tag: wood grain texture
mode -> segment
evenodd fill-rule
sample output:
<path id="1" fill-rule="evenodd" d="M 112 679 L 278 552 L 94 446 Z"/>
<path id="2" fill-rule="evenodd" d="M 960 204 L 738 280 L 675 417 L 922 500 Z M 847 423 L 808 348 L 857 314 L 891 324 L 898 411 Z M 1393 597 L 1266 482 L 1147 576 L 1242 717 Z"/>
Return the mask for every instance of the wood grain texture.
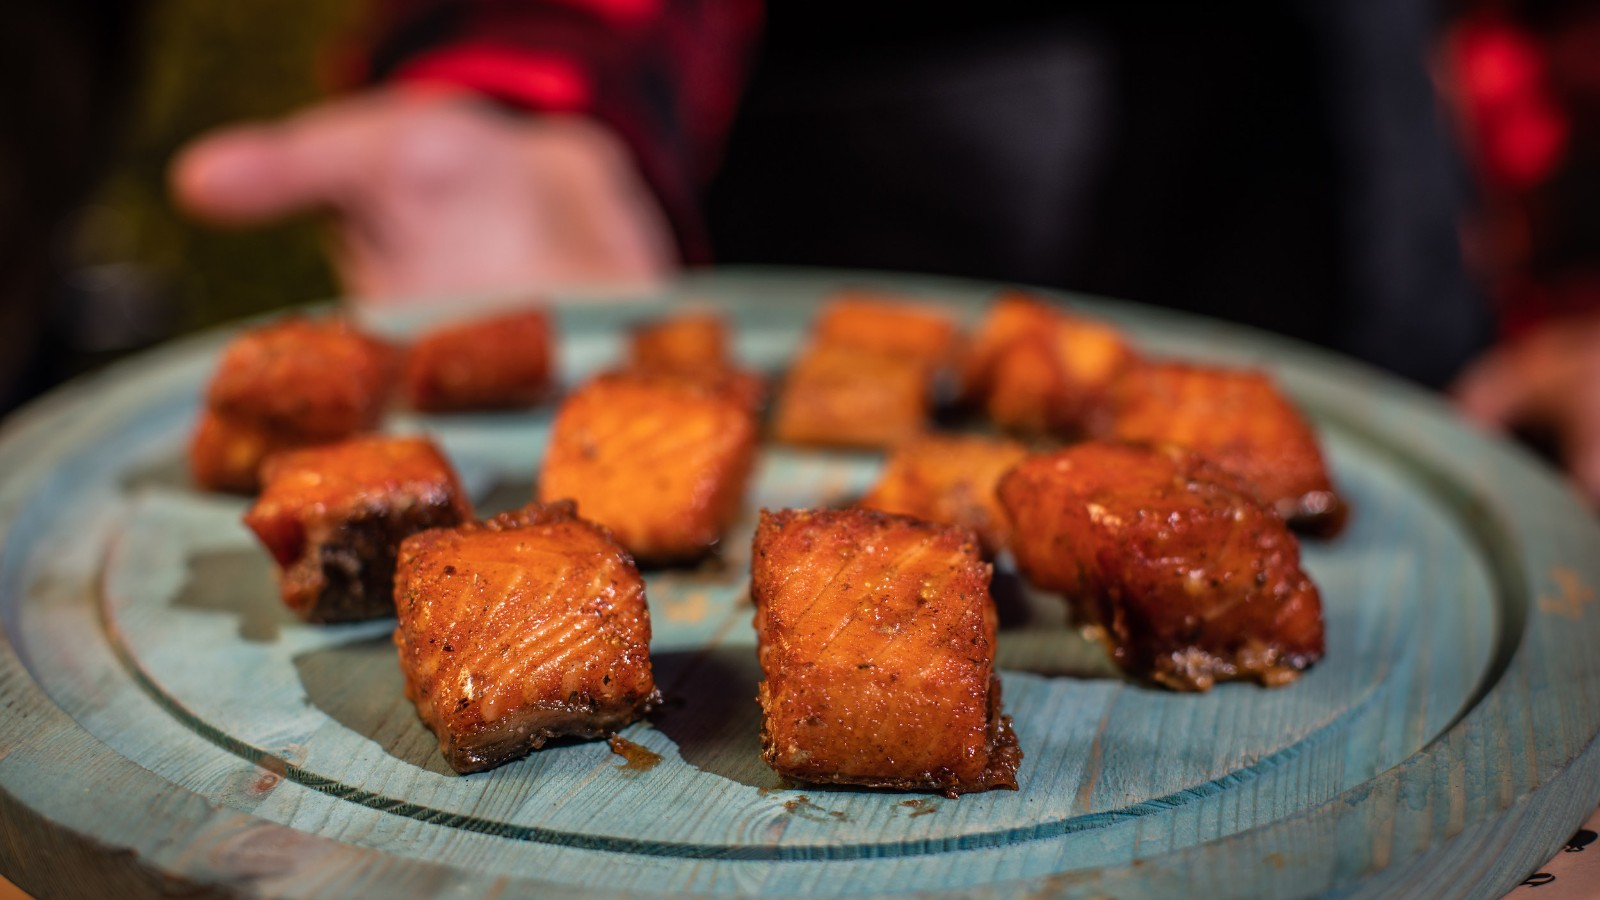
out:
<path id="1" fill-rule="evenodd" d="M 1269 365 L 1315 417 L 1355 516 L 1345 536 L 1304 550 L 1328 609 L 1328 659 L 1286 690 L 1230 684 L 1203 696 L 1178 696 L 1121 680 L 1094 646 L 1064 628 L 1060 604 L 1001 575 L 999 665 L 1025 757 L 1018 792 L 944 797 L 785 786 L 760 762 L 747 566 L 754 508 L 841 502 L 872 484 L 880 456 L 768 448 L 756 468 L 751 501 L 718 560 L 695 569 L 647 572 L 662 710 L 624 735 L 663 758 L 655 768 L 630 770 L 600 742 L 556 747 L 487 774 L 453 776 L 402 694 L 387 622 L 310 627 L 278 605 L 268 560 L 238 521 L 244 501 L 190 490 L 180 456 L 220 335 L 169 348 L 52 395 L 0 434 L 0 868 L 32 892 L 211 890 L 306 896 L 659 892 L 825 894 L 947 890 L 996 894 L 1286 896 L 1332 892 L 1496 896 L 1550 856 L 1600 797 L 1600 599 L 1600 531 L 1556 479 L 1513 449 L 1467 432 L 1433 399 L 1364 368 L 1276 339 L 1170 313 L 1091 302 L 1155 350 Z M 770 371 L 788 359 L 821 295 L 843 283 L 906 287 L 973 319 L 993 290 L 965 282 L 825 273 L 732 272 L 691 278 L 663 301 L 562 307 L 562 378 L 568 385 L 619 358 L 626 324 L 658 316 L 679 296 L 726 311 L 738 322 L 738 354 Z M 445 448 L 481 509 L 523 503 L 549 430 L 545 412 L 392 420 L 391 430 L 431 432 Z M 419 320 L 383 322 L 402 334 Z"/>

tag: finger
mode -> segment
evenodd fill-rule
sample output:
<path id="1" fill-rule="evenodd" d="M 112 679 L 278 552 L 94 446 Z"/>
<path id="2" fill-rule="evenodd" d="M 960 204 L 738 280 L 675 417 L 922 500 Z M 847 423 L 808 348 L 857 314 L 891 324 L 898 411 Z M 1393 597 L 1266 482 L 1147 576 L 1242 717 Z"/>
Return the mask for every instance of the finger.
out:
<path id="1" fill-rule="evenodd" d="M 1576 415 L 1564 431 L 1562 444 L 1563 462 L 1577 488 L 1591 505 L 1600 508 L 1600 417 Z"/>
<path id="2" fill-rule="evenodd" d="M 373 142 L 378 124 L 371 110 L 358 103 L 344 103 L 275 124 L 235 127 L 209 135 L 186 148 L 173 163 L 170 179 L 175 198 L 189 213 L 220 224 L 253 224 L 320 207 L 336 205 L 353 191 L 363 174 L 358 161 L 364 157 L 362 150 Z"/>
<path id="3" fill-rule="evenodd" d="M 1534 386 L 1529 376 L 1525 355 L 1518 347 L 1492 351 L 1475 361 L 1449 390 L 1458 410 L 1471 420 L 1490 428 L 1502 429 L 1517 421 L 1531 403 Z"/>

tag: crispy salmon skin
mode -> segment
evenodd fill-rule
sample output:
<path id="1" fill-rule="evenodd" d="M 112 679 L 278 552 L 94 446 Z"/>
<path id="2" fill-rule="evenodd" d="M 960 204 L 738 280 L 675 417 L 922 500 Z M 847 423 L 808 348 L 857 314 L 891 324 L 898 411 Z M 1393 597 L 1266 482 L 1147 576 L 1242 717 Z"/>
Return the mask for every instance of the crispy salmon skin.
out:
<path id="1" fill-rule="evenodd" d="M 998 495 L 1013 524 L 1012 551 L 1024 576 L 1039 587 L 1064 594 L 1084 621 L 1098 628 L 1115 661 L 1129 672 L 1179 690 L 1207 690 L 1217 681 L 1249 678 L 1270 686 L 1287 683 L 1324 654 L 1324 636 L 1319 589 L 1300 568 L 1298 543 L 1276 512 L 1258 502 L 1240 479 L 1187 449 L 1092 442 L 1028 459 L 1002 478 Z"/>
<path id="2" fill-rule="evenodd" d="M 991 567 L 983 561 L 971 531 L 868 510 L 762 512 L 754 541 L 751 589 L 755 603 L 759 658 L 765 678 L 757 690 L 763 713 L 763 758 L 782 776 L 801 781 L 958 793 L 1015 787 L 1020 754 L 1009 718 L 1001 714 L 1000 684 L 992 666 L 997 624 L 989 589 Z"/>
<path id="3" fill-rule="evenodd" d="M 285 604 L 305 621 L 340 622 L 393 615 L 393 577 L 398 546 L 405 537 L 423 529 L 457 524 L 472 518 L 471 506 L 450 463 L 428 438 L 364 436 L 337 443 L 273 455 L 264 466 L 264 489 L 244 519 L 280 566 L 280 586 Z"/>
<path id="4" fill-rule="evenodd" d="M 407 539 L 401 547 L 394 589 L 399 623 L 394 635 L 407 695 L 437 737 L 445 759 L 459 773 L 477 772 L 523 757 L 555 737 L 601 738 L 644 715 L 658 700 L 649 657 L 650 625 L 643 582 L 630 556 L 600 527 L 577 517 L 571 503 L 529 506 L 479 523 L 422 532 Z"/>

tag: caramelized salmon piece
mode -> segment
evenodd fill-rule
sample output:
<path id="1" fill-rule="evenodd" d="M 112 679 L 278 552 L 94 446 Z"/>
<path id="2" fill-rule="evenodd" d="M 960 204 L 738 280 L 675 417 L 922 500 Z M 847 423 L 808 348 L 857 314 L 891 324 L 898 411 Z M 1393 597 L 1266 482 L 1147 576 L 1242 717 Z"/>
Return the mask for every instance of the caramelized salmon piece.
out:
<path id="1" fill-rule="evenodd" d="M 726 369 L 732 367 L 728 346 L 729 341 L 727 325 L 721 316 L 708 312 L 685 312 L 646 322 L 634 327 L 630 332 L 629 355 L 630 367 L 647 370 L 687 371 L 707 369 Z"/>
<path id="2" fill-rule="evenodd" d="M 980 536 L 985 552 L 991 556 L 1008 545 L 1009 524 L 995 493 L 1001 475 L 1028 455 L 1026 447 L 1014 441 L 973 435 L 925 434 L 899 445 L 891 455 L 878 482 L 860 502 L 860 506 L 971 528 Z"/>
<path id="3" fill-rule="evenodd" d="M 258 489 L 260 464 L 273 452 L 330 443 L 375 428 L 384 409 L 395 362 L 394 349 L 357 331 L 338 319 L 314 320 L 294 316 L 243 332 L 227 345 L 207 391 L 206 402 L 190 444 L 189 460 L 192 478 L 203 488 L 248 493 Z"/>
<path id="4" fill-rule="evenodd" d="M 757 690 L 763 713 L 763 759 L 782 776 L 800 781 L 942 792 L 949 795 L 1015 786 L 1020 754 L 1009 718 L 1001 714 L 1000 684 L 993 667 L 997 617 L 989 592 L 990 572 L 970 531 L 867 510 L 762 512 L 754 541 L 751 592 L 757 607 L 758 652 L 765 679 Z"/>
<path id="5" fill-rule="evenodd" d="M 1179 690 L 1205 691 L 1218 681 L 1249 678 L 1270 686 L 1287 683 L 1324 654 L 1324 631 L 1319 590 L 1300 568 L 1298 543 L 1276 512 L 1258 502 L 1240 479 L 1198 455 L 1182 448 L 1090 442 L 1023 461 L 1000 481 L 999 497 L 1013 524 L 1012 551 L 1024 576 L 1041 588 L 1064 593 L 1083 621 L 1097 627 L 1114 660 L 1127 671 Z"/>
<path id="6" fill-rule="evenodd" d="M 454 525 L 471 518 L 471 509 L 452 466 L 427 438 L 367 436 L 343 442 L 271 456 L 263 469 L 264 490 L 244 519 L 280 566 L 280 585 L 285 605 L 310 622 L 341 622 L 393 615 L 395 557 L 402 538 L 424 529 Z"/>
<path id="7" fill-rule="evenodd" d="M 718 542 L 740 511 L 757 444 L 757 428 L 753 415 L 736 395 L 692 381 L 634 373 L 612 373 L 593 378 L 568 397 L 557 415 L 538 485 L 538 498 L 544 502 L 572 498 L 585 518 L 608 527 L 624 547 L 638 559 L 659 563 L 678 562 L 702 556 Z"/>
<path id="8" fill-rule="evenodd" d="M 225 349 L 206 396 L 210 409 L 231 421 L 307 438 L 336 439 L 375 428 L 384 409 L 397 358 L 392 348 L 335 318 L 319 320 L 291 317 L 241 333 Z"/>
<path id="9" fill-rule="evenodd" d="M 225 418 L 207 408 L 201 412 L 189 446 L 189 465 L 192 476 L 198 485 L 207 490 L 252 494 L 260 488 L 260 466 L 271 454 L 324 443 L 322 439 L 305 437 L 292 432 L 279 431 Z"/>
<path id="10" fill-rule="evenodd" d="M 421 411 L 442 412 L 528 407 L 539 403 L 551 391 L 554 348 L 548 317 L 542 310 L 525 310 L 462 322 L 428 332 L 413 344 L 406 358 L 404 385 L 409 405 Z"/>
<path id="11" fill-rule="evenodd" d="M 1348 509 L 1333 488 L 1313 427 L 1265 372 L 1167 361 L 1135 366 L 1119 381 L 1108 436 L 1123 441 L 1172 443 L 1192 448 L 1245 480 L 1261 501 L 1275 508 L 1294 528 L 1329 538 L 1343 528 Z"/>
<path id="12" fill-rule="evenodd" d="M 823 306 L 814 324 L 812 341 L 816 344 L 850 348 L 875 354 L 906 357 L 921 360 L 931 369 L 953 364 L 959 347 L 960 333 L 954 318 L 935 307 L 894 295 L 871 291 L 853 290 L 839 293 Z"/>
<path id="13" fill-rule="evenodd" d="M 931 375 L 927 363 L 916 358 L 871 352 L 845 346 L 815 345 L 793 362 L 779 394 L 773 426 L 775 440 L 791 444 L 828 447 L 887 448 L 908 439 L 924 430 L 931 408 Z"/>
<path id="14" fill-rule="evenodd" d="M 602 738 L 645 714 L 658 700 L 649 657 L 650 623 L 642 578 L 628 554 L 600 527 L 577 517 L 571 503 L 529 506 L 483 522 L 421 532 L 401 544 L 394 596 L 399 622 L 394 634 L 407 697 L 413 701 L 423 722 L 436 733 L 444 759 L 459 773 L 479 772 L 522 757 L 556 737 Z"/>
<path id="15" fill-rule="evenodd" d="M 632 329 L 626 371 L 702 384 L 713 390 L 732 394 L 754 413 L 759 413 L 766 396 L 766 382 L 760 375 L 739 368 L 729 354 L 727 325 L 721 316 L 707 312 L 694 312 L 670 316 L 641 324 Z"/>
<path id="16" fill-rule="evenodd" d="M 991 419 L 1002 428 L 1022 434 L 1076 437 L 1096 430 L 1107 413 L 1113 382 L 1136 359 L 1133 349 L 1119 331 L 1103 323 L 1070 313 L 1017 291 L 998 298 L 979 327 L 963 364 L 963 387 L 971 402 L 982 405 Z"/>

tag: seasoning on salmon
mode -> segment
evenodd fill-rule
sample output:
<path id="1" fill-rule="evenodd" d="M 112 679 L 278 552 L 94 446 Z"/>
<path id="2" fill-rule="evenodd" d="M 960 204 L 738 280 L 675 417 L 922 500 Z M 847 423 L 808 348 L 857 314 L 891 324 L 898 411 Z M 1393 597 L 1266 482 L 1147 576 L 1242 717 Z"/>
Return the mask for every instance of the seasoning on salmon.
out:
<path id="1" fill-rule="evenodd" d="M 735 395 L 696 382 L 632 372 L 603 374 L 584 384 L 565 401 L 556 418 L 537 487 L 540 501 L 574 500 L 581 515 L 610 529 L 620 544 L 639 560 L 656 563 L 681 562 L 702 556 L 714 546 L 739 513 L 756 450 L 757 428 L 753 415 Z"/>
<path id="2" fill-rule="evenodd" d="M 189 445 L 188 457 L 191 474 L 197 484 L 209 490 L 248 494 L 259 490 L 261 465 L 271 454 L 322 444 L 324 440 L 264 427 L 249 422 L 229 419 L 209 409 L 202 409 Z"/>
<path id="3" fill-rule="evenodd" d="M 729 348 L 730 339 L 727 324 L 721 316 L 706 310 L 667 316 L 638 324 L 630 330 L 628 359 L 624 367 L 625 371 L 704 384 L 711 389 L 732 394 L 754 413 L 759 412 L 766 398 L 766 381 L 762 376 L 739 367 Z"/>
<path id="4" fill-rule="evenodd" d="M 1104 419 L 1115 380 L 1137 358 L 1128 340 L 1115 328 L 1022 293 L 1013 291 L 997 299 L 979 326 L 963 362 L 963 390 L 970 403 L 982 407 L 994 423 L 1009 431 L 1026 435 L 1052 435 L 1073 438 L 1097 431 Z"/>
<path id="5" fill-rule="evenodd" d="M 417 437 L 365 436 L 334 444 L 283 453 L 270 457 L 264 468 L 264 490 L 244 518 L 280 566 L 280 586 L 285 604 L 303 619 L 313 622 L 338 622 L 392 616 L 395 561 L 399 543 L 410 534 L 429 528 L 454 525 L 472 518 L 471 508 L 452 467 L 430 440 Z"/>
<path id="6" fill-rule="evenodd" d="M 1251 679 L 1272 687 L 1292 681 L 1324 654 L 1324 630 L 1319 589 L 1300 568 L 1298 543 L 1275 511 L 1261 504 L 1240 479 L 1186 448 L 1090 442 L 1026 460 L 1001 479 L 998 495 L 1014 527 L 1011 549 L 1024 576 L 1042 589 L 1063 593 L 1083 622 L 1099 632 L 1114 660 L 1126 671 L 1178 690 L 1204 691 L 1220 680 Z"/>
<path id="7" fill-rule="evenodd" d="M 312 319 L 295 316 L 242 332 L 226 346 L 206 393 L 206 409 L 191 447 L 191 472 L 201 487 L 249 492 L 259 487 L 258 469 L 268 453 L 280 449 L 335 441 L 375 429 L 385 408 L 396 362 L 394 348 L 362 333 L 340 318 Z"/>
<path id="8" fill-rule="evenodd" d="M 864 352 L 917 359 L 934 369 L 955 364 L 961 335 L 954 317 L 930 304 L 894 294 L 860 289 L 838 292 L 823 305 L 814 322 L 811 339 L 814 345 L 852 348 Z"/>
<path id="9" fill-rule="evenodd" d="M 782 776 L 800 781 L 941 792 L 949 795 L 1015 786 L 1020 754 L 1009 718 L 1001 714 L 1000 683 L 993 667 L 997 618 L 989 590 L 991 567 L 981 559 L 976 539 L 970 530 L 862 509 L 763 511 L 754 541 L 751 590 L 755 602 L 759 657 L 765 678 L 757 690 L 763 713 L 763 759 Z"/>
<path id="10" fill-rule="evenodd" d="M 891 447 L 920 433 L 927 425 L 932 405 L 932 377 L 927 361 L 913 357 L 879 353 L 832 345 L 816 345 L 803 352 L 791 365 L 778 396 L 772 434 L 780 442 L 805 446 L 878 449 Z"/>
<path id="11" fill-rule="evenodd" d="M 650 625 L 643 580 L 629 555 L 601 527 L 577 517 L 571 502 L 529 506 L 479 523 L 422 532 L 407 539 L 401 547 L 394 592 L 399 624 L 394 635 L 407 696 L 437 737 L 445 759 L 459 773 L 477 772 L 523 757 L 555 737 L 602 738 L 642 716 L 659 701 L 649 659 Z"/>
<path id="12" fill-rule="evenodd" d="M 1009 524 L 995 493 L 1000 476 L 1028 455 L 1028 449 L 1014 441 L 977 435 L 923 434 L 895 447 L 877 483 L 858 504 L 863 507 L 920 517 L 931 521 L 968 527 L 978 533 L 986 553 L 991 556 L 1008 545 Z"/>
<path id="13" fill-rule="evenodd" d="M 1177 444 L 1193 449 L 1242 478 L 1260 501 L 1275 508 L 1292 527 L 1322 537 L 1331 537 L 1343 528 L 1349 510 L 1334 489 L 1312 426 L 1265 371 L 1175 362 L 1136 365 L 1118 382 L 1108 437 L 1124 441 Z"/>
<path id="14" fill-rule="evenodd" d="M 411 347 L 406 357 L 404 384 L 407 400 L 414 409 L 431 412 L 451 412 L 532 407 L 551 392 L 555 350 L 548 317 L 542 310 L 532 309 L 480 317 L 444 326 L 423 334 Z"/>

